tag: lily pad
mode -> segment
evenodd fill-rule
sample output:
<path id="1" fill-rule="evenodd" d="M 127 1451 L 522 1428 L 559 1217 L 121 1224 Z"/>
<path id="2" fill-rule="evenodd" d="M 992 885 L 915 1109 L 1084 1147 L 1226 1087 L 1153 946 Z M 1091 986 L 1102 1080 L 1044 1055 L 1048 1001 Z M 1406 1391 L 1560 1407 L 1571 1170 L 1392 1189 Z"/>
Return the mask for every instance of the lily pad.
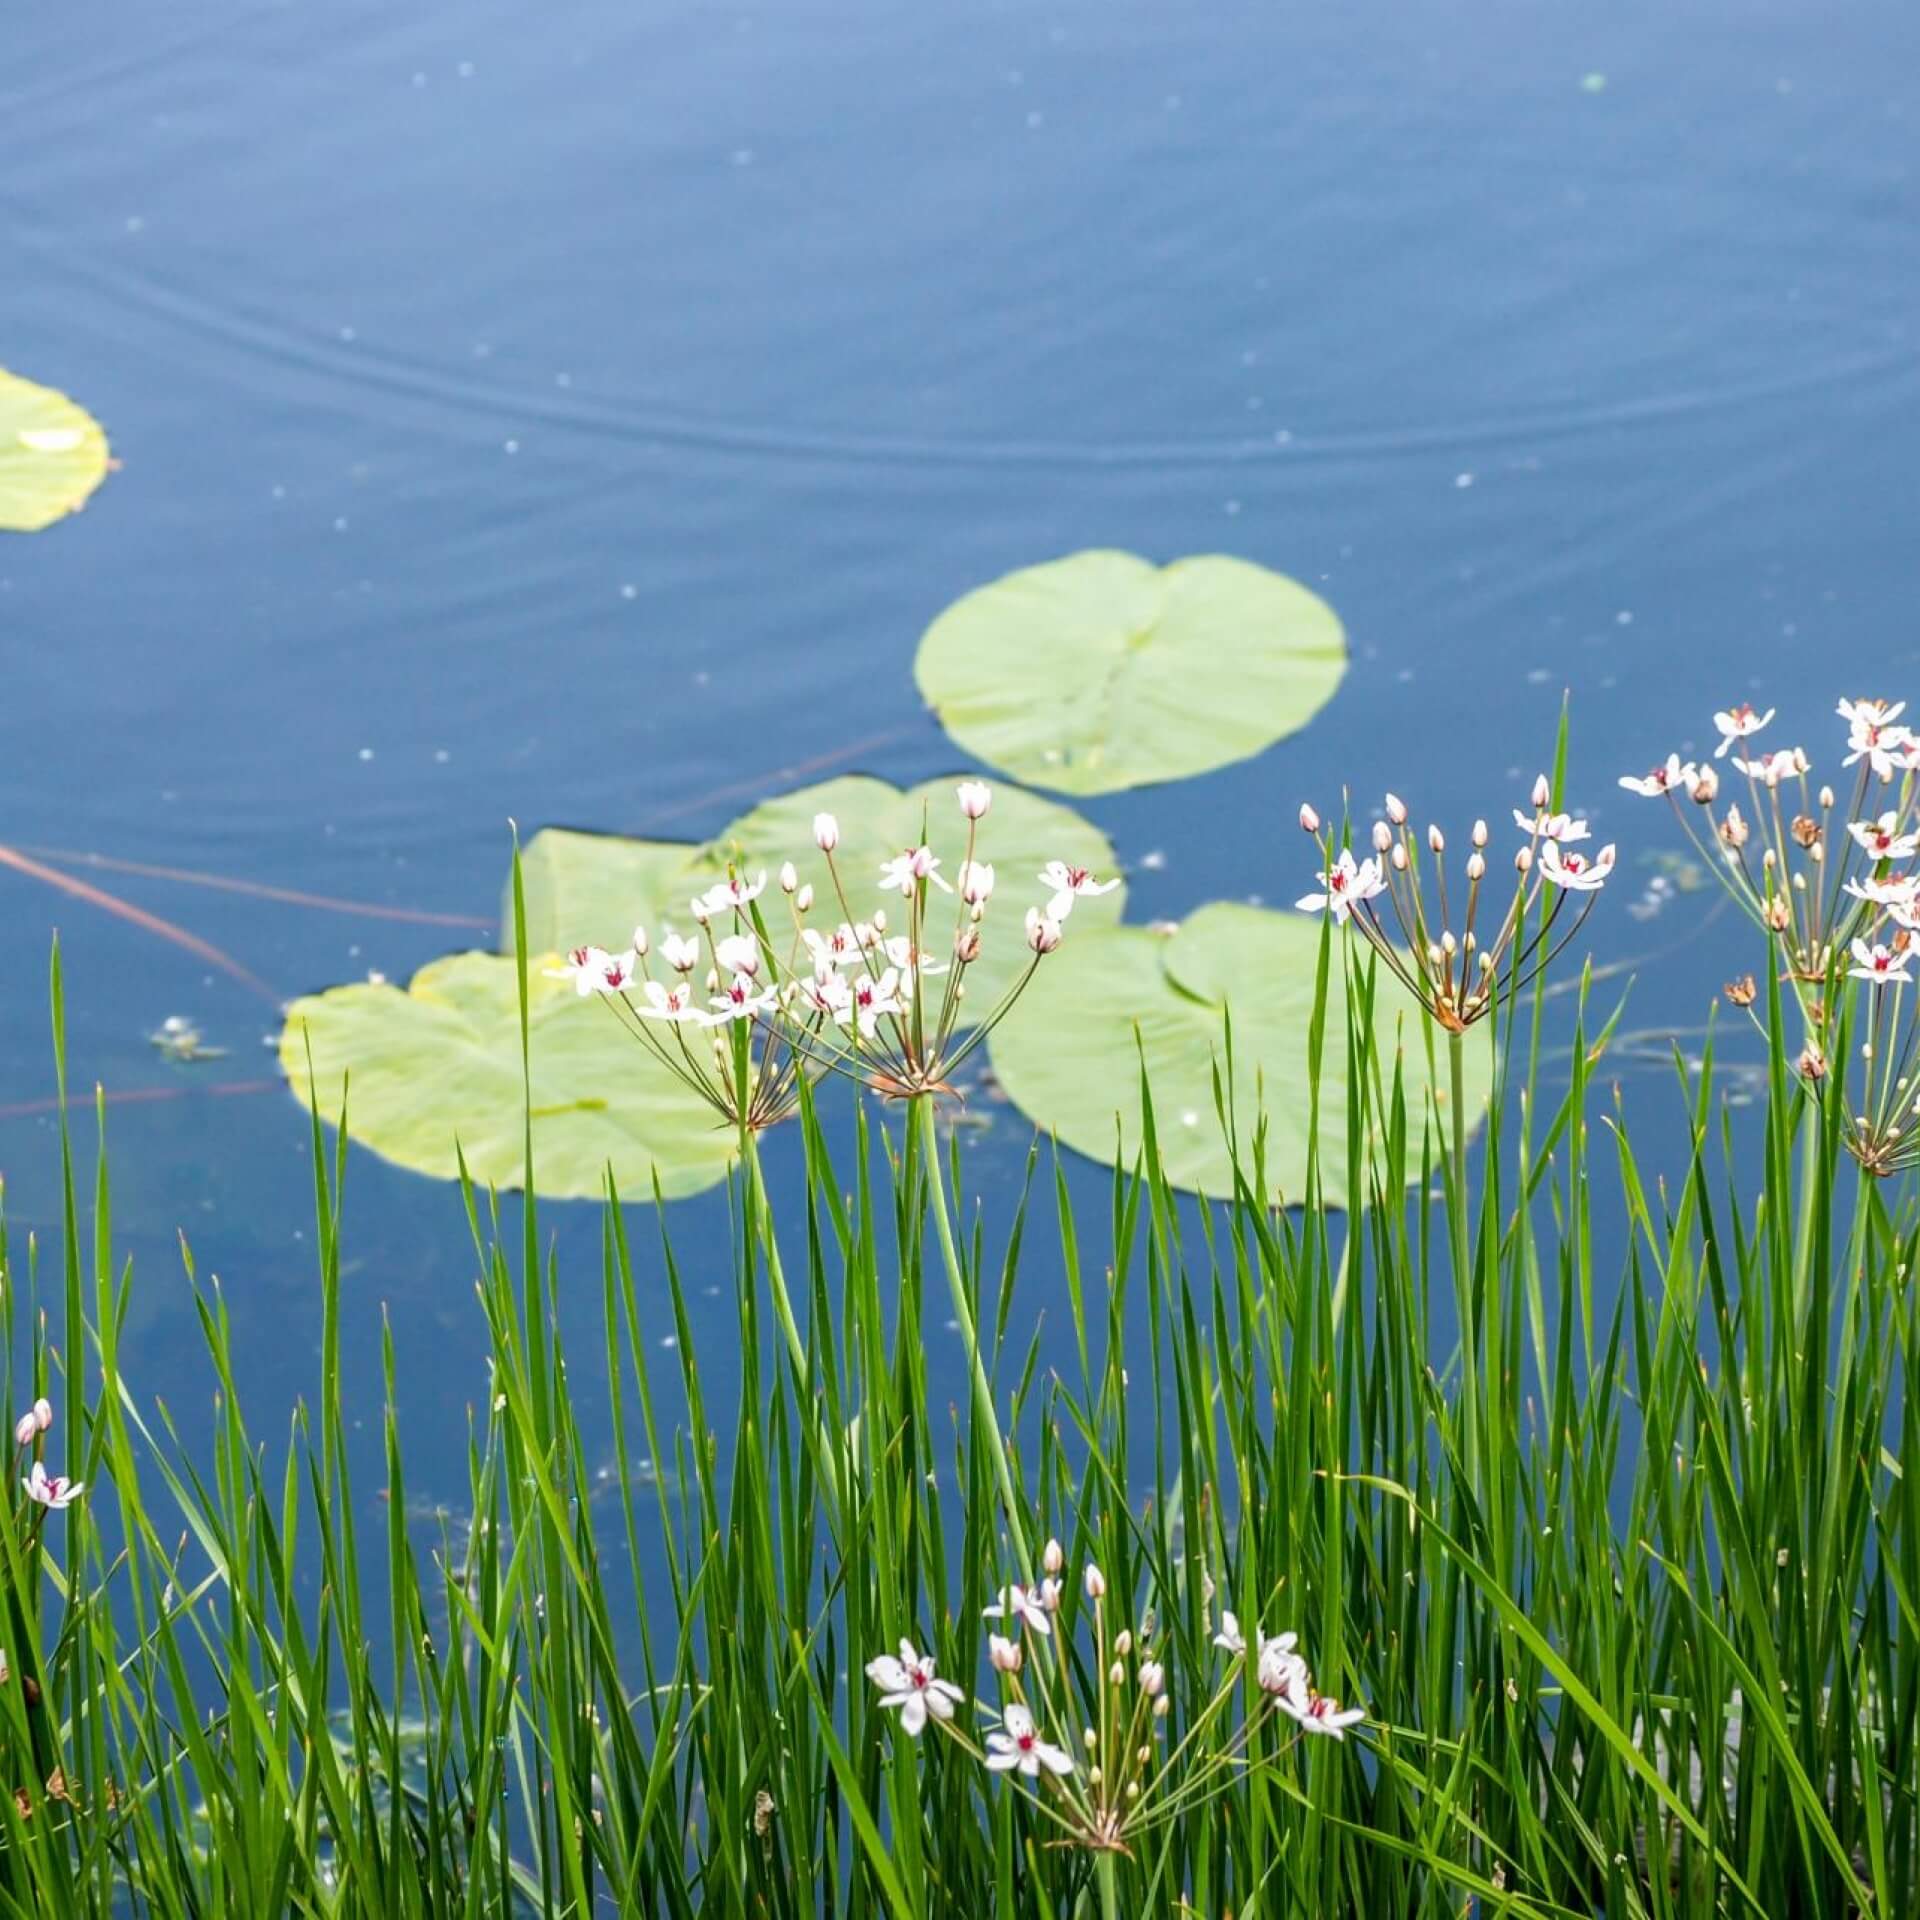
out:
<path id="1" fill-rule="evenodd" d="M 814 923 L 830 926 L 844 917 L 824 859 L 813 838 L 814 815 L 831 811 L 843 830 L 834 858 L 854 913 L 863 917 L 884 903 L 898 919 L 899 902 L 878 891 L 880 863 L 929 834 L 946 878 L 953 877 L 964 854 L 966 825 L 955 798 L 956 775 L 903 790 L 869 776 L 845 776 L 789 793 L 755 808 L 705 845 L 649 841 L 555 829 L 538 832 L 523 853 L 528 947 L 561 950 L 586 941 L 620 949 L 643 924 L 657 941 L 663 925 L 690 932 L 692 895 L 725 875 L 730 860 L 752 875 L 792 859 L 800 880 L 815 885 Z M 978 856 L 995 866 L 996 892 L 987 916 L 982 956 L 971 971 L 968 1004 L 984 1016 L 1029 958 L 1021 933 L 1025 908 L 1048 897 L 1037 876 L 1047 861 L 1059 859 L 1106 879 L 1116 877 L 1114 851 L 1103 833 L 1065 805 L 1001 784 L 978 834 Z M 1075 930 L 1118 923 L 1126 893 L 1119 888 L 1078 900 L 1073 916 Z M 501 915 L 507 949 L 513 944 L 510 890 Z M 784 904 L 770 895 L 769 927 L 783 925 Z M 936 917 L 952 903 L 936 891 Z M 948 922 L 938 916 L 930 923 L 944 934 Z"/>
<path id="2" fill-rule="evenodd" d="M 521 854 L 529 951 L 561 951 L 580 944 L 597 944 L 616 951 L 626 946 L 640 925 L 657 938 L 663 926 L 691 932 L 692 922 L 688 909 L 693 895 L 717 877 L 704 849 L 689 843 L 663 842 L 548 827 L 536 833 Z M 512 883 L 509 875 L 501 908 L 502 952 L 514 951 Z"/>
<path id="3" fill-rule="evenodd" d="M 435 961 L 416 974 L 405 990 L 386 983 L 351 983 L 300 999 L 290 1007 L 278 1050 L 295 1096 L 309 1102 L 308 1048 L 322 1118 L 338 1126 L 343 1076 L 350 1076 L 347 1119 L 353 1140 L 396 1164 L 440 1178 L 456 1176 L 458 1146 L 477 1182 L 511 1189 L 525 1185 L 516 961 L 502 956 L 468 951 Z M 698 1192 L 723 1178 L 735 1147 L 733 1135 L 599 1005 L 584 1004 L 568 984 L 545 978 L 536 959 L 529 984 L 534 1156 L 538 1190 L 554 1197 L 596 1197 L 609 1163 L 624 1195 L 650 1199 L 654 1176 L 669 1198 Z"/>
<path id="4" fill-rule="evenodd" d="M 1025 782 L 1086 795 L 1190 776 L 1247 758 L 1305 726 L 1331 697 L 1346 670 L 1345 634 L 1331 607 L 1299 582 L 1252 563 L 1219 554 L 1186 558 L 1162 568 L 1126 552 L 1093 549 L 1016 572 L 964 596 L 938 616 L 922 638 L 915 666 L 919 688 L 955 740 L 981 759 Z"/>
<path id="5" fill-rule="evenodd" d="M 1131 1165 L 1141 1138 L 1139 1065 L 1145 1057 L 1163 1166 L 1172 1185 L 1216 1197 L 1233 1194 L 1233 1170 L 1214 1104 L 1213 1067 L 1225 1057 L 1225 1010 L 1231 1006 L 1234 1046 L 1234 1117 L 1248 1171 L 1254 1129 L 1265 1114 L 1268 1200 L 1297 1205 L 1305 1195 L 1308 1151 L 1308 1044 L 1321 936 L 1317 920 L 1220 902 L 1199 909 L 1170 936 L 1128 926 L 1095 931 L 1074 927 L 988 1043 L 993 1069 L 1007 1095 L 1031 1120 L 1077 1150 L 1103 1163 Z M 1345 998 L 1337 948 L 1330 968 L 1328 1028 L 1321 1083 L 1320 1175 L 1326 1203 L 1339 1206 L 1346 1192 L 1347 1088 L 1344 1079 Z M 1375 998 L 1375 1031 L 1385 1059 L 1400 1047 L 1411 1113 L 1426 1112 L 1431 1088 L 1445 1114 L 1446 1087 L 1432 1088 L 1415 1000 L 1383 973 Z M 1468 1045 L 1466 1087 L 1471 1114 L 1478 1118 L 1490 1090 L 1491 1070 L 1483 1044 Z"/>
<path id="6" fill-rule="evenodd" d="M 97 421 L 64 394 L 0 369 L 0 530 L 35 532 L 81 507 L 107 473 L 109 460 L 107 437 Z"/>

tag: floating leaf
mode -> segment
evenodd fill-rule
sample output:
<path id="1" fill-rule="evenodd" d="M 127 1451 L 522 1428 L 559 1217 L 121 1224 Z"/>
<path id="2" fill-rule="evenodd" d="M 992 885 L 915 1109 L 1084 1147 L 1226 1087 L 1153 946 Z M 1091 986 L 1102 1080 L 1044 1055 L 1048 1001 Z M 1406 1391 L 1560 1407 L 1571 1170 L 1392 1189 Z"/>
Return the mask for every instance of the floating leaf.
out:
<path id="1" fill-rule="evenodd" d="M 764 869 L 771 877 L 788 858 L 815 888 L 814 923 L 832 926 L 844 916 L 813 834 L 815 814 L 834 812 L 844 835 L 834 857 L 853 912 L 862 918 L 884 903 L 898 922 L 900 904 L 877 890 L 880 864 L 929 833 L 950 879 L 964 854 L 966 825 L 954 797 L 958 776 L 933 780 L 904 791 L 876 778 L 848 775 L 767 801 L 704 845 L 646 841 L 548 828 L 535 835 L 523 854 L 529 948 L 562 950 L 583 941 L 622 948 L 640 924 L 657 940 L 663 924 L 691 932 L 690 899 L 736 862 L 751 876 Z M 1046 899 L 1038 871 L 1055 858 L 1112 878 L 1116 856 L 1104 835 L 1070 808 L 1002 784 L 979 831 L 979 851 L 996 869 L 996 890 L 981 959 L 969 972 L 968 1006 L 984 1016 L 1029 958 L 1021 933 L 1025 909 Z M 1072 917 L 1076 930 L 1119 922 L 1126 890 L 1081 899 Z M 934 929 L 945 937 L 950 897 L 935 890 Z M 785 903 L 770 895 L 769 929 L 786 925 Z M 511 899 L 501 914 L 511 942 Z"/>
<path id="2" fill-rule="evenodd" d="M 296 1096 L 309 1100 L 308 1048 L 322 1117 L 338 1125 L 343 1076 L 350 1076 L 347 1119 L 353 1140 L 403 1167 L 445 1179 L 457 1175 L 456 1144 L 477 1182 L 511 1189 L 524 1184 L 522 1087 L 516 961 L 472 951 L 437 960 L 419 971 L 404 991 L 390 984 L 353 983 L 301 998 L 290 1007 L 278 1051 Z M 529 980 L 534 1158 L 539 1192 L 556 1197 L 595 1197 L 609 1162 L 624 1196 L 649 1199 L 655 1174 L 669 1198 L 696 1192 L 722 1179 L 735 1147 L 732 1133 L 599 1006 L 583 1003 L 568 984 L 545 978 L 536 959 Z"/>
<path id="3" fill-rule="evenodd" d="M 548 827 L 535 834 L 522 853 L 528 950 L 563 950 L 579 944 L 597 944 L 616 951 L 627 945 L 637 927 L 644 925 L 656 939 L 664 925 L 691 932 L 690 898 L 718 876 L 704 849 L 688 843 L 652 841 Z M 503 952 L 513 952 L 514 915 L 510 877 L 502 903 Z"/>
<path id="4" fill-rule="evenodd" d="M 1233 1192 L 1232 1166 L 1215 1107 L 1214 1064 L 1225 1065 L 1226 1007 L 1232 1008 L 1234 1119 L 1248 1168 L 1254 1129 L 1266 1117 L 1268 1199 L 1298 1203 L 1305 1192 L 1308 1144 L 1308 1044 L 1321 926 L 1305 917 L 1222 903 L 1199 908 L 1172 936 L 1126 927 L 1084 931 L 1077 923 L 988 1043 L 993 1069 L 1009 1098 L 1038 1125 L 1096 1161 L 1130 1165 L 1140 1142 L 1139 1066 L 1143 1057 L 1151 1088 L 1162 1160 L 1172 1185 L 1224 1198 Z M 1347 1090 L 1343 1077 L 1345 1000 L 1337 946 L 1330 967 L 1327 1043 L 1321 1078 L 1320 1174 L 1327 1203 L 1343 1204 L 1347 1177 Z M 1416 1002 L 1383 973 L 1376 996 L 1375 1023 L 1383 1059 L 1391 1060 L 1398 1028 L 1411 1113 L 1425 1113 L 1431 1084 Z M 1476 1118 L 1491 1086 L 1486 1049 L 1478 1037 L 1467 1048 L 1467 1093 Z"/>
<path id="5" fill-rule="evenodd" d="M 719 871 L 732 850 L 750 874 L 791 857 L 802 882 L 816 886 L 815 917 L 839 921 L 845 910 L 835 896 L 826 860 L 815 845 L 812 822 L 818 812 L 834 813 L 843 835 L 833 857 L 854 915 L 864 917 L 884 903 L 897 927 L 901 903 L 878 892 L 881 862 L 928 839 L 942 860 L 941 876 L 953 881 L 965 850 L 967 824 L 956 801 L 957 776 L 934 779 L 903 791 L 877 778 L 848 775 L 765 802 L 715 839 L 708 864 Z M 1105 878 L 1114 877 L 1115 855 L 1104 833 L 1066 806 L 1017 789 L 997 784 L 990 813 L 979 823 L 978 856 L 995 868 L 995 893 L 987 914 L 981 958 L 968 970 L 968 1004 L 982 1018 L 1032 958 L 1024 943 L 1024 916 L 1028 906 L 1044 904 L 1049 892 L 1038 879 L 1042 866 L 1056 858 Z M 1119 923 L 1126 894 L 1122 887 L 1077 901 L 1072 917 L 1075 931 Z M 958 922 L 953 898 L 932 891 L 928 926 L 943 935 Z"/>
<path id="6" fill-rule="evenodd" d="M 0 530 L 36 532 L 82 506 L 108 470 L 107 439 L 98 422 L 65 395 L 0 369 Z"/>
<path id="7" fill-rule="evenodd" d="M 1347 665 L 1343 632 L 1334 610 L 1303 585 L 1255 564 L 1226 556 L 1198 556 L 1160 568 L 1129 553 L 1095 549 L 1013 573 L 962 598 L 937 617 L 921 641 L 915 672 L 922 694 L 960 745 L 1020 780 L 1074 793 L 1100 793 L 1190 776 L 1252 756 L 1307 724 L 1336 690 Z"/>

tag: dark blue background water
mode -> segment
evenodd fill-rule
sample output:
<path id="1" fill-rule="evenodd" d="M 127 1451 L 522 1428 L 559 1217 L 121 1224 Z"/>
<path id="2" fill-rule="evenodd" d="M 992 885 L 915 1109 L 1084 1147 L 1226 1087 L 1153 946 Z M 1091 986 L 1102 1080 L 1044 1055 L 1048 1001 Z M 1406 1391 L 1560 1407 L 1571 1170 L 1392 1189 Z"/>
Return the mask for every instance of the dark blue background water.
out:
<path id="1" fill-rule="evenodd" d="M 916 700 L 909 667 L 918 634 L 953 596 L 1008 569 L 1088 545 L 1240 553 L 1308 579 L 1348 621 L 1355 662 L 1339 697 L 1306 734 L 1207 780 L 1088 804 L 1132 863 L 1132 917 L 1177 916 L 1205 898 L 1302 890 L 1296 801 L 1390 784 L 1462 822 L 1517 800 L 1572 689 L 1576 793 L 1623 848 L 1624 878 L 1591 924 L 1600 960 L 1642 960 L 1635 1023 L 1694 1026 L 1720 980 L 1754 962 L 1695 895 L 1634 915 L 1672 824 L 1613 779 L 1705 734 L 1711 708 L 1751 696 L 1830 761 L 1840 692 L 1916 693 L 1916 13 L 1900 3 L 1391 6 L 877 5 L 139 4 L 12 9 L 0 35 L 0 363 L 72 391 L 102 416 L 125 463 L 83 516 L 35 539 L 0 537 L 0 837 L 491 921 L 506 863 L 506 821 L 708 834 L 803 761 L 915 780 L 962 763 Z M 112 1113 L 119 1226 L 138 1257 L 138 1379 L 189 1416 L 210 1388 L 173 1252 L 179 1227 L 227 1287 L 261 1430 L 314 1385 L 315 1303 L 305 1116 L 282 1091 L 204 1092 L 273 1078 L 277 998 L 492 939 L 120 876 L 92 877 L 216 944 L 268 983 L 267 996 L 27 877 L 0 871 L 0 1106 L 51 1092 L 43 978 L 51 929 L 64 933 L 76 1082 L 193 1093 Z M 349 1311 L 367 1380 L 383 1304 L 399 1343 L 415 1490 L 456 1498 L 465 1407 L 486 1391 L 466 1234 L 452 1191 L 356 1155 L 349 1200 Z M 13 1111 L 0 1150 L 16 1224 L 57 1220 L 50 1122 Z M 582 1208 L 555 1211 L 585 1342 L 597 1321 L 597 1229 Z M 676 1210 L 697 1291 L 725 1279 L 717 1197 Z M 981 1191 L 1005 1199 L 1026 1135 L 1011 1115 L 968 1147 Z M 169 1068 L 145 1038 L 170 1013 L 190 1015 L 228 1061 Z M 1628 1077 L 1645 1141 L 1677 1139 L 1671 1093 L 1653 1072 Z M 732 1303 L 699 1291 L 717 1408 L 726 1406 Z"/>

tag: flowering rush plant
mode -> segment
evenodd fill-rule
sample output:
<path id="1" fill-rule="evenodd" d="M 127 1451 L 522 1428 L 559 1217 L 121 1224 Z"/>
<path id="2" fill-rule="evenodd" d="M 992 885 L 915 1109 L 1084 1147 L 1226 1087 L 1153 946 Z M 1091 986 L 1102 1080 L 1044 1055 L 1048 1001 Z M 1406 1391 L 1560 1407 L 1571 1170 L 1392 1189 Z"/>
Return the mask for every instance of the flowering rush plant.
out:
<path id="1" fill-rule="evenodd" d="M 21 1483 L 31 1521 L 36 1525 L 50 1513 L 62 1511 L 75 1503 L 84 1491 L 84 1485 L 57 1474 L 49 1474 L 41 1456 L 44 1437 L 54 1424 L 54 1411 L 49 1400 L 41 1396 L 17 1418 L 14 1433 L 16 1447 L 26 1470 Z"/>
<path id="2" fill-rule="evenodd" d="M 1033 1586 L 1009 1585 L 985 1610 L 988 1663 L 995 1677 L 998 1703 L 974 1702 L 909 1640 L 868 1662 L 865 1671 L 902 1733 L 916 1738 L 931 1727 L 1005 1781 L 1060 1832 L 1059 1843 L 1094 1853 L 1128 1853 L 1141 1834 L 1221 1793 L 1252 1766 L 1273 1764 L 1299 1740 L 1317 1736 L 1341 1740 L 1368 1716 L 1318 1691 L 1294 1634 L 1245 1636 L 1232 1612 L 1224 1612 L 1212 1645 L 1224 1656 L 1212 1695 L 1183 1721 L 1177 1711 L 1151 1613 L 1129 1626 L 1122 1603 L 1110 1606 L 1106 1578 L 1092 1563 L 1080 1575 L 1085 1608 L 1069 1609 L 1062 1547 L 1050 1539 L 1042 1554 L 1042 1577 Z M 1092 1700 L 1076 1685 L 1072 1613 L 1088 1621 L 1091 1641 Z M 1253 1675 L 1252 1703 L 1233 1724 L 1233 1707 L 1247 1692 L 1248 1669 Z M 1284 1735 L 1277 1744 L 1257 1738 L 1264 1727 Z M 970 1707 L 982 1733 L 976 1738 L 963 1717 Z"/>
<path id="3" fill-rule="evenodd" d="M 953 1075 L 1010 1008 L 1043 958 L 1057 949 L 1077 898 L 1108 892 L 1119 884 L 1055 859 L 1038 873 L 1047 897 L 1027 907 L 1022 934 L 1028 961 L 994 1006 L 976 1021 L 965 1001 L 970 975 L 985 949 L 997 874 L 979 855 L 980 824 L 991 809 L 992 791 L 984 782 L 964 781 L 955 790 L 965 841 L 952 877 L 926 840 L 881 863 L 875 901 L 835 858 L 842 830 L 832 813 L 814 817 L 813 839 L 827 860 L 832 898 L 821 904 L 788 861 L 778 875 L 785 912 L 777 933 L 762 903 L 768 875 L 732 871 L 689 902 L 690 933 L 638 928 L 628 950 L 577 947 L 553 974 L 606 1001 L 660 1062 L 730 1122 L 757 1133 L 791 1113 L 803 1082 L 833 1071 L 892 1098 L 954 1093 Z"/>
<path id="4" fill-rule="evenodd" d="M 1750 744 L 1776 717 L 1743 704 L 1713 715 L 1720 740 L 1712 756 L 1695 764 L 1674 753 L 1643 775 L 1623 776 L 1620 785 L 1641 796 L 1666 799 L 1711 872 L 1778 949 L 1780 973 L 1800 1004 L 1809 1031 L 1797 1065 L 1804 1081 L 1818 1092 L 1833 1083 L 1832 1060 L 1858 1057 L 1858 1080 L 1841 1088 L 1848 1148 L 1867 1171 L 1884 1176 L 1920 1162 L 1920 1087 L 1914 1083 L 1920 1040 L 1912 970 L 1920 910 L 1920 736 L 1901 721 L 1906 703 L 1859 697 L 1839 700 L 1836 712 L 1847 728 L 1845 798 L 1829 783 L 1814 784 L 1814 761 L 1800 745 L 1767 749 Z M 1862 982 L 1864 1038 L 1855 1054 L 1846 1030 L 1855 1013 L 1847 982 Z M 1750 974 L 1727 985 L 1727 998 L 1750 1009 L 1759 991 Z M 1723 800 L 1722 761 L 1740 783 Z"/>
<path id="5" fill-rule="evenodd" d="M 1444 832 L 1431 823 L 1417 839 L 1405 802 L 1391 792 L 1371 830 L 1371 852 L 1357 861 L 1350 845 L 1338 845 L 1311 804 L 1300 807 L 1300 827 L 1320 845 L 1325 862 L 1316 889 L 1296 902 L 1300 910 L 1330 914 L 1336 925 L 1351 925 L 1445 1031 L 1458 1035 L 1537 979 L 1577 934 L 1616 861 L 1614 845 L 1588 852 L 1587 822 L 1556 810 L 1551 785 L 1543 773 L 1533 785 L 1528 810 L 1514 809 L 1514 824 L 1524 837 L 1511 862 L 1512 882 L 1501 901 L 1486 855 L 1492 836 L 1485 820 L 1475 820 L 1461 874 L 1449 890 Z M 1421 839 L 1432 868 L 1423 874 Z"/>

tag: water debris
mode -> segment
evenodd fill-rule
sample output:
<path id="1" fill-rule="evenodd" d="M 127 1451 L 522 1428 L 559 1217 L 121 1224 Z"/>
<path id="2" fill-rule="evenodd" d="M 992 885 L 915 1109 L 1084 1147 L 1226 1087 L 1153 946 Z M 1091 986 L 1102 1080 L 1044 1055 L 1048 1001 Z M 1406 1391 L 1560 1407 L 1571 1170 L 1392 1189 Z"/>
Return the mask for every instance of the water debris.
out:
<path id="1" fill-rule="evenodd" d="M 227 1048 L 207 1045 L 201 1030 L 186 1016 L 175 1014 L 166 1017 L 158 1029 L 148 1036 L 149 1041 L 167 1060 L 188 1064 L 225 1058 L 228 1052 Z"/>

